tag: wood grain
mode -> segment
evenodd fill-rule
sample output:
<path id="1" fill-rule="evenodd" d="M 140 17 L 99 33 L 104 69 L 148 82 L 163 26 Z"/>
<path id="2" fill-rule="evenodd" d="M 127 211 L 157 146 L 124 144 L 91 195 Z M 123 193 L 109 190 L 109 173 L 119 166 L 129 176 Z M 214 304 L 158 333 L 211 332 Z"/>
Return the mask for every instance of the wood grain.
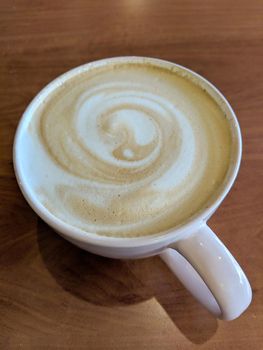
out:
<path id="1" fill-rule="evenodd" d="M 261 0 L 239 1 L 228 0 L 178 1 L 138 0 L 106 1 L 96 0 L 56 1 L 2 0 L 0 6 L 0 213 L 0 349 L 7 349 L 181 349 L 263 349 L 263 276 L 262 271 L 263 209 L 263 123 L 262 119 L 263 103 L 263 4 Z M 42 87 L 64 71 L 88 61 L 118 55 L 142 55 L 164 58 L 186 66 L 205 76 L 222 90 L 234 107 L 242 127 L 244 144 L 243 161 L 238 179 L 232 191 L 210 222 L 212 226 L 240 262 L 250 279 L 253 289 L 254 297 L 252 305 L 242 317 L 230 323 L 215 320 L 200 306 L 191 297 L 157 257 L 136 261 L 117 261 L 95 256 L 76 248 L 59 237 L 36 216 L 22 197 L 15 180 L 12 164 L 12 143 L 18 121 L 27 104 Z"/>

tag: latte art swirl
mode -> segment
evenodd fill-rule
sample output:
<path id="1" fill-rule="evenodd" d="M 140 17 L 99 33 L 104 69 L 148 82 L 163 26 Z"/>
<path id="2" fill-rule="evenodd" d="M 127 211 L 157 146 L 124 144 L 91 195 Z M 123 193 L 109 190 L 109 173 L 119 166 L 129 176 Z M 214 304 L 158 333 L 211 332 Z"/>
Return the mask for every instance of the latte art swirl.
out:
<path id="1" fill-rule="evenodd" d="M 82 178 L 93 180 L 95 186 L 104 183 L 115 185 L 126 183 L 131 184 L 140 180 L 147 181 L 160 178 L 174 163 L 178 161 L 178 171 L 180 167 L 180 176 L 184 177 L 191 167 L 189 160 L 193 158 L 194 146 L 193 148 L 194 137 L 192 129 L 187 120 L 172 104 L 156 95 L 142 91 L 144 86 L 119 83 L 121 84 L 108 84 L 80 96 L 69 117 L 62 111 L 56 118 L 56 123 L 59 127 L 54 126 L 54 115 L 50 114 L 42 120 L 42 135 L 54 160 L 68 172 Z M 183 152 L 188 158 L 188 166 L 183 166 Z M 170 155 L 164 151 L 170 148 L 174 149 Z"/>
<path id="2" fill-rule="evenodd" d="M 203 207 L 223 181 L 228 166 L 230 155 L 230 135 L 229 128 L 222 112 L 211 97 L 190 81 L 175 72 L 146 65 L 137 65 L 130 63 L 87 71 L 71 79 L 53 93 L 39 110 L 38 117 L 32 121 L 37 131 L 39 146 L 43 152 L 42 163 L 37 165 L 40 183 L 37 190 L 41 193 L 42 203 L 55 215 L 67 222 L 88 232 L 112 236 L 139 236 L 163 231 L 180 224 Z"/>

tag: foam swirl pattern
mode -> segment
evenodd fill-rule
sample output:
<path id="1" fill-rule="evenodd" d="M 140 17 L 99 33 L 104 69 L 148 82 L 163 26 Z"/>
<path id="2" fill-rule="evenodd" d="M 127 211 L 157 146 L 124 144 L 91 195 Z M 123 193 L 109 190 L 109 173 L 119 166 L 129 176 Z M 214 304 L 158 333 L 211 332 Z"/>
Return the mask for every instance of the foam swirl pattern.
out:
<path id="1" fill-rule="evenodd" d="M 35 136 L 35 147 L 41 155 L 34 165 L 38 174 L 35 188 L 38 192 L 42 202 L 52 213 L 64 221 L 91 233 L 113 236 L 122 236 L 127 237 L 153 234 L 181 224 L 206 206 L 224 181 L 229 162 L 231 147 L 229 126 L 221 110 L 208 94 L 189 80 L 175 72 L 151 65 L 127 63 L 92 69 L 70 79 L 49 96 L 38 112 L 38 117 L 33 119 L 30 128 L 36 132 L 30 133 Z"/>

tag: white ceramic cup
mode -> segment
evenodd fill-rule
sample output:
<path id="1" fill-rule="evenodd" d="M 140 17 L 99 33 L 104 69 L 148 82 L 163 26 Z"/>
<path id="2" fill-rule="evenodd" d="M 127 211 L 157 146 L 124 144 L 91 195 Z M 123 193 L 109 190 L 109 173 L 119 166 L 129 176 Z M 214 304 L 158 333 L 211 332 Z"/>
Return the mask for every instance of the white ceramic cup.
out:
<path id="1" fill-rule="evenodd" d="M 198 301 L 202 304 L 218 318 L 226 320 L 231 320 L 239 316 L 250 304 L 252 295 L 250 285 L 244 273 L 234 258 L 228 250 L 207 225 L 207 221 L 220 204 L 230 189 L 237 175 L 241 158 L 242 143 L 240 129 L 234 112 L 225 98 L 212 84 L 196 73 L 188 69 L 170 62 L 157 59 L 142 57 L 117 57 L 89 63 L 74 69 L 57 78 L 44 88 L 33 100 L 27 108 L 20 121 L 15 138 L 13 152 L 13 162 L 18 183 L 24 196 L 34 211 L 49 225 L 63 237 L 74 244 L 90 252 L 107 257 L 120 259 L 141 258 L 155 255 L 159 255 L 168 266 Z M 223 189 L 212 204 L 179 228 L 172 229 L 167 232 L 136 238 L 119 238 L 99 236 L 95 234 L 89 234 L 77 228 L 67 224 L 51 214 L 39 201 L 30 186 L 30 182 L 23 173 L 23 162 L 27 156 L 22 136 L 27 130 L 27 126 L 35 111 L 46 96 L 50 94 L 54 89 L 73 76 L 92 67 L 115 61 L 128 61 L 142 62 L 146 60 L 169 68 L 173 68 L 189 76 L 208 92 L 221 107 L 231 124 L 233 138 L 237 145 L 236 150 L 229 168 L 228 176 Z"/>

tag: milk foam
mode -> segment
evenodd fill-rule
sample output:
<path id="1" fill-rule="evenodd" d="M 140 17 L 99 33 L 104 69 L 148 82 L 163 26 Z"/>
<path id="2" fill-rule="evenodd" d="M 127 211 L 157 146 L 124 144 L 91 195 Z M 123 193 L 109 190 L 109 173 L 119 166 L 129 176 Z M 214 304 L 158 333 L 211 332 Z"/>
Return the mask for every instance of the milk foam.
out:
<path id="1" fill-rule="evenodd" d="M 229 165 L 231 150 L 231 135 L 229 125 L 217 103 L 197 85 L 177 72 L 148 64 L 130 62 L 109 65 L 91 69 L 70 79 L 52 93 L 40 107 L 32 119 L 29 130 L 30 145 L 29 158 L 33 163 L 34 173 L 33 188 L 42 203 L 49 211 L 62 220 L 85 231 L 102 235 L 130 237 L 152 234 L 180 225 L 207 205 L 223 183 Z"/>

